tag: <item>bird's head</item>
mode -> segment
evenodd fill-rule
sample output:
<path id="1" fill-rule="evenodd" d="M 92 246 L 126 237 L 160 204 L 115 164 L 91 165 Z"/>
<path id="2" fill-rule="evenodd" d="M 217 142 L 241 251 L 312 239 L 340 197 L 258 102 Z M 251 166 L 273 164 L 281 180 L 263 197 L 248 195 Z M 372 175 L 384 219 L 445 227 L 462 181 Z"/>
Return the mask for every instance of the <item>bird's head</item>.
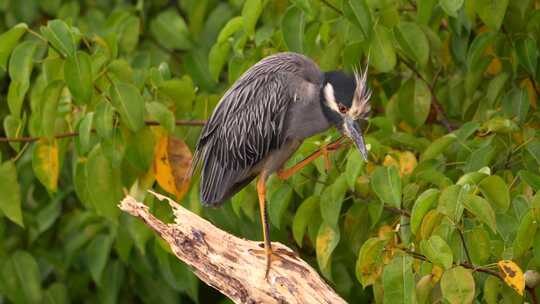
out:
<path id="1" fill-rule="evenodd" d="M 324 72 L 324 81 L 322 86 L 320 95 L 324 113 L 328 120 L 342 133 L 354 142 L 364 159 L 367 160 L 368 155 L 362 132 L 361 123 L 367 120 L 371 109 L 370 104 L 370 99 L 371 93 L 367 87 L 367 67 L 363 73 L 354 72 L 354 77 L 340 71 Z"/>

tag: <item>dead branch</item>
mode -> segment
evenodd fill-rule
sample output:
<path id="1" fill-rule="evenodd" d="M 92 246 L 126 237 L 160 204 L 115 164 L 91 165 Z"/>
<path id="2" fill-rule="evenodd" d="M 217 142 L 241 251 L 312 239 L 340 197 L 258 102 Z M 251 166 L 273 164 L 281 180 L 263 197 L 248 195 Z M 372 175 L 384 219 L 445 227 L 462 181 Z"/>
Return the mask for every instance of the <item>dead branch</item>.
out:
<path id="1" fill-rule="evenodd" d="M 175 222 L 167 224 L 162 222 L 150 213 L 147 206 L 137 201 L 128 194 L 119 205 L 120 209 L 143 220 L 147 226 L 156 231 L 170 246 L 176 257 L 189 265 L 200 279 L 224 294 L 236 303 L 347 303 L 330 288 L 313 268 L 301 259 L 289 248 L 279 243 L 273 243 L 274 252 L 277 256 L 268 275 L 268 279 L 264 279 L 265 271 L 265 258 L 263 249 L 259 242 L 251 241 L 236 237 L 214 226 L 209 222 L 184 208 L 172 200 L 162 195 L 152 192 L 159 200 L 167 200 L 174 212 Z"/>

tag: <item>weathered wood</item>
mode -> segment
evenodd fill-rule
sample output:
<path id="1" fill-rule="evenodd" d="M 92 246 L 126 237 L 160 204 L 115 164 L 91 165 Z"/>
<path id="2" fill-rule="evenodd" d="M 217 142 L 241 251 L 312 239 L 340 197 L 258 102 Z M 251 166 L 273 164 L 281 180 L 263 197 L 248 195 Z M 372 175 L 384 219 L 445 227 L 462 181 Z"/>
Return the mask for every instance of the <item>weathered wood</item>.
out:
<path id="1" fill-rule="evenodd" d="M 120 209 L 143 220 L 150 228 L 154 230 L 170 245 L 172 250 L 178 258 L 192 267 L 195 274 L 203 281 L 227 296 L 236 303 L 347 303 L 330 288 L 313 268 L 301 259 L 289 248 L 279 243 L 272 244 L 274 251 L 278 255 L 273 262 L 267 279 L 264 278 L 265 272 L 265 257 L 264 252 L 259 242 L 251 241 L 236 237 L 214 226 L 209 222 L 184 208 L 172 200 L 162 195 L 151 192 L 159 199 L 168 201 L 174 212 L 175 223 L 165 224 L 151 214 L 147 206 L 137 201 L 132 196 L 126 196 L 119 205 Z"/>

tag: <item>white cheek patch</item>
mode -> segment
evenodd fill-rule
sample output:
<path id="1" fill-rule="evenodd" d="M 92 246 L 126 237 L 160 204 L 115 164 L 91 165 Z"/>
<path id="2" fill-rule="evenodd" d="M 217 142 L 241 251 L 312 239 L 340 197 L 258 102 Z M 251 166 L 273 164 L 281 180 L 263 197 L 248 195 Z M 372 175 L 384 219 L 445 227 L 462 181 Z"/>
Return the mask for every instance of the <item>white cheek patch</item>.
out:
<path id="1" fill-rule="evenodd" d="M 324 88 L 324 95 L 326 104 L 333 110 L 336 112 L 339 112 L 339 108 L 335 99 L 334 91 L 333 87 L 329 82 Z"/>
<path id="2" fill-rule="evenodd" d="M 352 106 L 348 112 L 348 115 L 356 119 L 370 111 L 370 106 L 368 100 L 357 100 L 357 99 L 356 95 L 353 101 Z"/>

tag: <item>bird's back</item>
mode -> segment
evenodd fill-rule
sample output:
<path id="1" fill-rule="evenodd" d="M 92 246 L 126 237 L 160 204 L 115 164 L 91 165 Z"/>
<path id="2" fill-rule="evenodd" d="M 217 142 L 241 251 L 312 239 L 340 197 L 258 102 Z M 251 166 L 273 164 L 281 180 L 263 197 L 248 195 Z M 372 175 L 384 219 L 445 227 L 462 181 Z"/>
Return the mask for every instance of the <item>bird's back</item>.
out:
<path id="1" fill-rule="evenodd" d="M 231 87 L 224 95 L 214 110 L 203 130 L 196 149 L 194 165 L 202 161 L 201 186 L 201 200 L 203 204 L 214 206 L 220 205 L 250 182 L 261 170 L 262 161 L 267 157 L 270 151 L 279 149 L 284 142 L 286 117 L 287 110 L 305 84 L 312 84 L 317 88 L 320 84 L 322 75 L 316 64 L 305 56 L 294 53 L 280 53 L 265 58 L 246 71 Z"/>

